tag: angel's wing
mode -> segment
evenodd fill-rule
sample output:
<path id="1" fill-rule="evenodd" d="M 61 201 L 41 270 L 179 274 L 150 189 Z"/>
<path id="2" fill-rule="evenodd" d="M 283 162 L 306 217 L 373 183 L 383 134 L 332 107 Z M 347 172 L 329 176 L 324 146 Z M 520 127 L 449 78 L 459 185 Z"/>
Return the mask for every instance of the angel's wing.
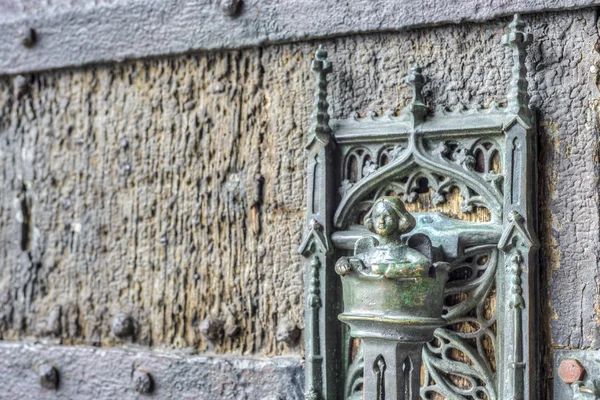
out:
<path id="1" fill-rule="evenodd" d="M 354 249 L 354 253 L 355 255 L 366 252 L 370 250 L 379 245 L 378 241 L 375 237 L 371 236 L 363 236 L 356 241 Z"/>

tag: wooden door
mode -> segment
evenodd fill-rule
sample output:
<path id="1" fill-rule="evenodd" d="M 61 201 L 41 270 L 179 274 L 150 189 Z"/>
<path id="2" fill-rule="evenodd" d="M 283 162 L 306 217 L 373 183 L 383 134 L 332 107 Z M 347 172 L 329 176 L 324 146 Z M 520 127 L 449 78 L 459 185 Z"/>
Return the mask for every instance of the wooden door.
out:
<path id="1" fill-rule="evenodd" d="M 217 2 L 149 2 L 123 1 L 76 4 L 65 2 L 45 4 L 25 0 L 0 3 L 0 216 L 0 367 L 4 382 L 0 388 L 0 399 L 74 398 L 112 398 L 299 399 L 304 397 L 305 288 L 304 263 L 299 252 L 306 211 L 306 151 L 314 83 L 309 66 L 318 42 L 330 49 L 329 102 L 332 119 L 398 111 L 409 103 L 413 93 L 401 78 L 418 61 L 430 79 L 423 92 L 430 108 L 506 104 L 506 88 L 511 78 L 511 53 L 498 44 L 512 13 L 521 10 L 534 38 L 527 57 L 530 104 L 537 110 L 538 151 L 537 202 L 540 240 L 538 305 L 533 313 L 540 326 L 535 333 L 540 343 L 539 399 L 553 398 L 555 350 L 598 349 L 598 223 L 597 46 L 597 2 L 548 2 L 493 5 L 475 1 L 459 6 L 450 1 L 399 4 L 385 2 L 247 1 L 232 12 Z M 423 192 L 409 211 L 436 210 L 461 220 L 486 221 L 491 217 L 482 209 L 465 215 L 460 209 L 460 195 L 450 192 L 446 204 L 434 207 Z M 485 302 L 484 313 L 491 313 L 496 305 L 493 291 Z"/>

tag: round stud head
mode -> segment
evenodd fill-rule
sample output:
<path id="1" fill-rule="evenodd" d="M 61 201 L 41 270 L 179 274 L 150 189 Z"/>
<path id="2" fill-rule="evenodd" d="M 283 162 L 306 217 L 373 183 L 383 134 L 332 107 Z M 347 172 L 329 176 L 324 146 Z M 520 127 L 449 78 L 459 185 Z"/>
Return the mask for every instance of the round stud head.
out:
<path id="1" fill-rule="evenodd" d="M 213 318 L 209 316 L 204 319 L 200 325 L 199 329 L 202 334 L 207 341 L 213 342 L 219 340 L 223 337 L 224 331 L 224 324 L 221 320 Z"/>
<path id="2" fill-rule="evenodd" d="M 27 27 L 23 27 L 19 32 L 18 34 L 21 45 L 28 48 L 33 47 L 36 42 L 36 35 L 35 31 L 31 28 Z"/>
<path id="3" fill-rule="evenodd" d="M 236 15 L 240 10 L 241 4 L 242 4 L 242 0 L 222 0 L 221 3 L 221 7 L 224 13 L 229 16 L 232 17 Z"/>
<path id="4" fill-rule="evenodd" d="M 583 379 L 585 373 L 585 369 L 582 364 L 578 361 L 574 359 L 566 359 L 561 362 L 558 371 L 558 375 L 564 383 L 569 384 L 579 381 Z"/>
<path id="5" fill-rule="evenodd" d="M 300 331 L 295 325 L 289 324 L 284 324 L 279 327 L 276 333 L 276 341 L 281 342 L 291 345 L 295 344 L 298 339 L 300 335 Z"/>
<path id="6" fill-rule="evenodd" d="M 120 315 L 114 318 L 112 324 L 112 330 L 113 334 L 117 337 L 122 338 L 133 335 L 135 330 L 134 323 L 133 319 L 129 316 Z"/>
<path id="7" fill-rule="evenodd" d="M 152 377 L 149 373 L 144 371 L 137 370 L 134 372 L 133 379 L 135 389 L 138 393 L 147 394 L 152 392 L 154 386 Z"/>
<path id="8" fill-rule="evenodd" d="M 59 381 L 59 377 L 58 370 L 50 364 L 45 363 L 40 365 L 38 369 L 38 373 L 40 378 L 40 384 L 45 388 L 51 390 L 56 390 L 58 386 Z"/>
<path id="9" fill-rule="evenodd" d="M 225 325 L 224 330 L 225 336 L 230 338 L 234 338 L 235 337 L 239 334 L 241 330 L 239 326 L 234 323 L 230 323 Z"/>

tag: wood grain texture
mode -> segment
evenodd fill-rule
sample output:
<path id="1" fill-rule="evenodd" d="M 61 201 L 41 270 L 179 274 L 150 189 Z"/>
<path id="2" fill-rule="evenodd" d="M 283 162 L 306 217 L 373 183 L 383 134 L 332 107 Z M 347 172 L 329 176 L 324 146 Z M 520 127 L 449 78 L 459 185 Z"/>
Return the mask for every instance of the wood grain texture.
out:
<path id="1" fill-rule="evenodd" d="M 236 51 L 209 53 L 45 73 L 0 79 L 0 337 L 5 340 L 33 338 L 52 342 L 114 346 L 124 343 L 109 332 L 113 316 L 131 313 L 137 324 L 135 345 L 271 355 L 302 352 L 302 346 L 276 342 L 276 330 L 282 327 L 303 327 L 303 271 L 297 251 L 304 215 L 304 145 L 312 100 L 313 79 L 308 68 L 317 43 L 307 42 Z M 598 347 L 598 236 L 597 139 L 594 102 L 598 94 L 589 68 L 598 57 L 592 51 L 599 35 L 595 10 L 525 16 L 535 37 L 528 61 L 530 90 L 540 125 L 540 217 L 543 320 L 548 352 L 551 347 Z M 420 63 L 429 79 L 424 95 L 431 105 L 471 105 L 505 101 L 511 66 L 510 52 L 499 44 L 507 19 L 486 23 L 412 30 L 400 33 L 372 34 L 324 40 L 335 68 L 330 80 L 331 113 L 337 118 L 400 107 L 407 103 L 411 92 L 402 79 L 414 61 Z M 239 325 L 239 336 L 207 343 L 198 329 L 207 316 Z"/>
<path id="2" fill-rule="evenodd" d="M 300 324 L 302 292 L 299 258 L 295 250 L 301 227 L 303 183 L 300 173 L 293 180 L 289 172 L 302 169 L 300 138 L 289 135 L 291 123 L 270 118 L 271 100 L 265 90 L 259 50 L 95 69 L 33 77 L 29 93 L 17 102 L 7 99 L 9 109 L 2 119 L 10 125 L 3 133 L 3 142 L 31 153 L 27 156 L 7 153 L 4 181 L 14 186 L 2 197 L 10 224 L 3 223 L 3 291 L 8 298 L 10 323 L 4 339 L 21 335 L 51 335 L 66 343 L 116 344 L 110 333 L 112 317 L 130 313 L 137 324 L 135 342 L 144 345 L 206 348 L 198 326 L 208 316 L 238 325 L 242 331 L 238 338 L 215 343 L 219 349 L 235 349 L 242 352 L 277 352 L 273 329 L 284 316 Z M 273 89 L 282 92 L 282 84 L 272 81 Z M 301 100 L 310 103 L 309 92 Z"/>

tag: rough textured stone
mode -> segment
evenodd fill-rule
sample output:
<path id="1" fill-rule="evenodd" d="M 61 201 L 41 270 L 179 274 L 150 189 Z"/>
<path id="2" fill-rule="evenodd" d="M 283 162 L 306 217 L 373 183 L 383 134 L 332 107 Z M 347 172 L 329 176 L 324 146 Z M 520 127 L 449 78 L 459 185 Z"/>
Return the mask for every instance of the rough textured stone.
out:
<path id="1" fill-rule="evenodd" d="M 198 327 L 206 317 L 236 322 L 240 333 L 214 342 L 214 351 L 272 355 L 303 351 L 276 340 L 277 326 L 285 319 L 303 329 L 303 269 L 297 251 L 304 215 L 305 141 L 312 99 L 313 80 L 309 66 L 316 42 L 266 46 L 259 49 L 208 53 L 29 75 L 20 83 L 9 77 L 0 78 L 0 337 L 6 341 L 30 337 L 67 344 L 118 345 L 110 333 L 112 316 L 130 314 L 140 326 L 134 342 L 142 346 L 209 349 Z M 539 211 L 541 240 L 542 330 L 546 356 L 553 347 L 598 348 L 598 267 L 599 231 L 598 192 L 597 75 L 590 69 L 600 57 L 593 50 L 599 36 L 595 9 L 524 16 L 535 36 L 528 60 L 532 104 L 538 109 L 540 160 Z M 511 63 L 510 52 L 499 44 L 508 18 L 487 23 L 419 29 L 398 33 L 377 33 L 324 40 L 335 68 L 330 77 L 330 109 L 335 118 L 404 106 L 411 95 L 402 78 L 414 62 L 419 62 L 429 80 L 424 92 L 429 105 L 454 106 L 505 102 Z M 29 88 L 16 95 L 14 83 Z M 550 361 L 546 357 L 545 377 L 550 377 Z"/>

